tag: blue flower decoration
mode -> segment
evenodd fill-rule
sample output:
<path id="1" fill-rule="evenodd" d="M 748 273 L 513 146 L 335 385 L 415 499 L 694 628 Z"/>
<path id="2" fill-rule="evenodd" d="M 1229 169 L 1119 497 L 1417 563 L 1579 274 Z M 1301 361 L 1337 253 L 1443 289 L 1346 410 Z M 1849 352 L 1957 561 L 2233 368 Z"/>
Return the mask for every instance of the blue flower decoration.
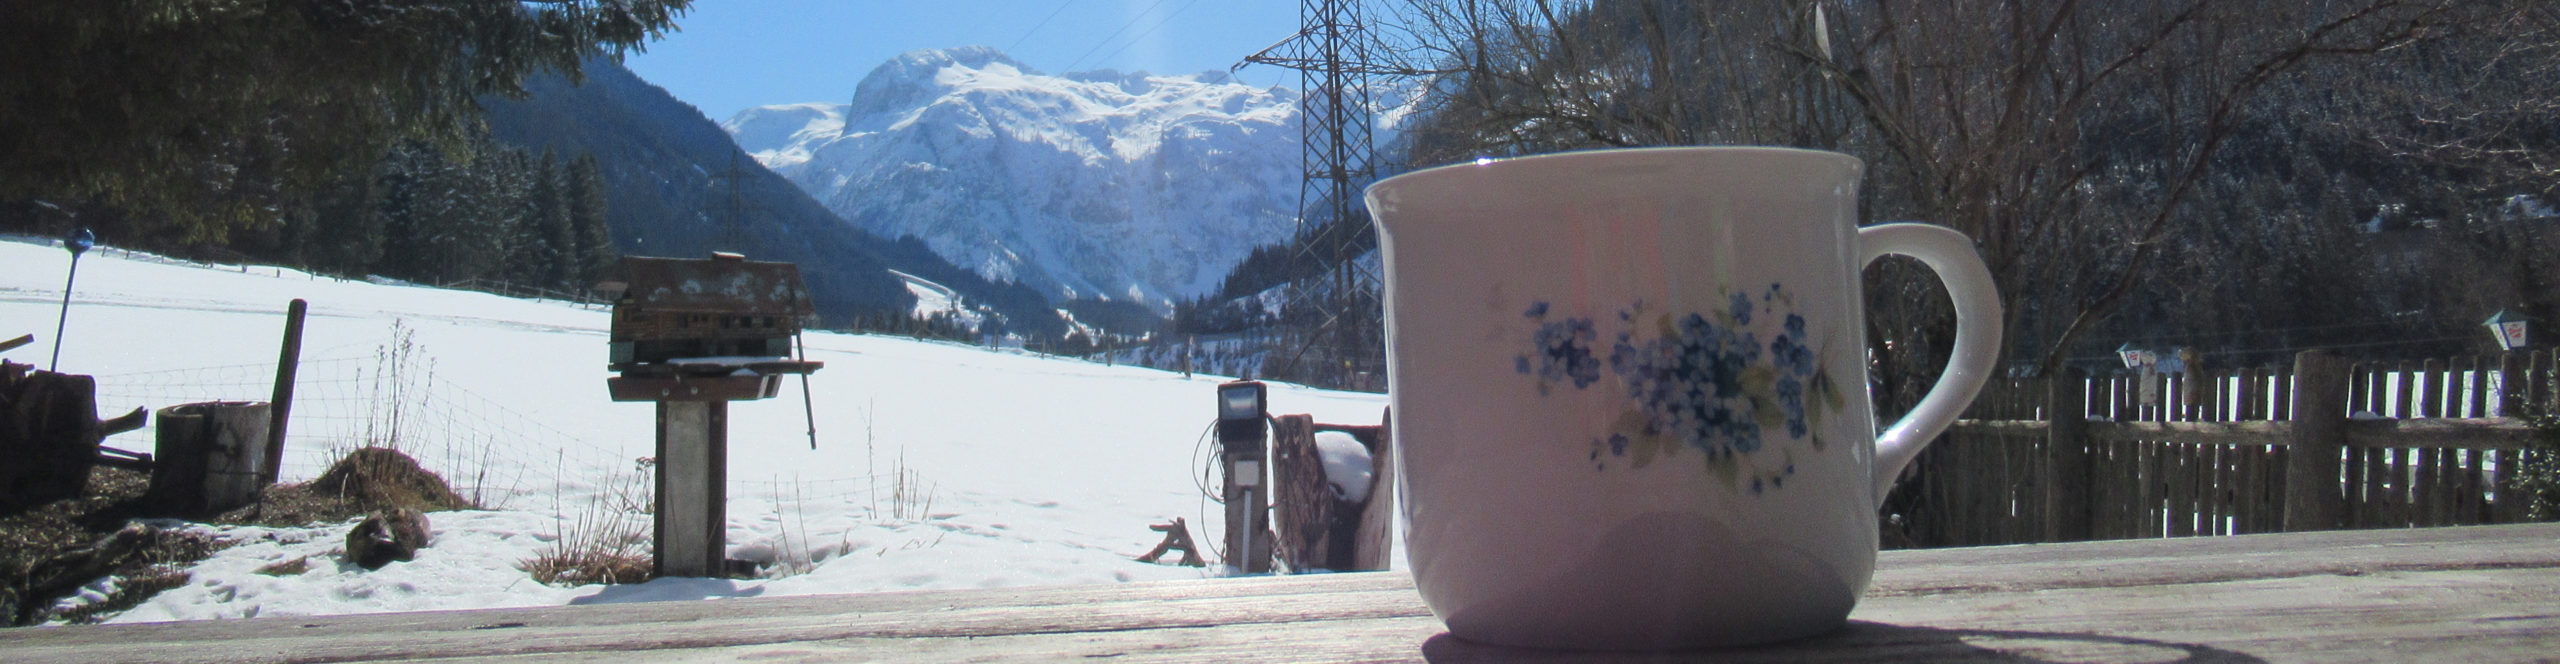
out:
<path id="1" fill-rule="evenodd" d="M 1514 358 L 1515 371 L 1536 377 L 1542 394 L 1566 383 L 1583 390 L 1600 381 L 1604 368 L 1632 404 L 1607 435 L 1590 439 L 1590 460 L 1606 471 L 1606 459 L 1631 457 L 1636 468 L 1681 449 L 1696 449 L 1710 468 L 1731 482 L 1748 483 L 1755 495 L 1783 486 L 1783 478 L 1794 471 L 1792 461 L 1753 470 L 1746 479 L 1737 470 L 1752 466 L 1741 459 L 1808 440 L 1822 411 L 1807 401 L 1817 397 L 1834 406 L 1840 400 L 1821 374 L 1804 317 L 1790 310 L 1795 300 L 1775 283 L 1764 293 L 1727 293 L 1727 306 L 1701 313 L 1647 314 L 1641 302 L 1619 312 L 1604 363 L 1595 350 L 1599 331 L 1590 318 L 1550 318 L 1551 308 L 1546 302 L 1533 303 L 1523 314 L 1539 323 L 1532 335 L 1532 352 Z"/>
<path id="2" fill-rule="evenodd" d="M 1587 318 L 1567 318 L 1560 320 L 1545 322 L 1534 334 L 1535 353 L 1515 358 L 1514 368 L 1519 373 L 1535 375 L 1541 380 L 1541 389 L 1552 383 L 1571 382 L 1577 390 L 1586 388 L 1601 378 L 1601 364 L 1593 350 L 1597 334 L 1592 321 Z M 1548 302 L 1533 303 L 1526 313 L 1527 317 L 1543 321 L 1549 310 Z"/>

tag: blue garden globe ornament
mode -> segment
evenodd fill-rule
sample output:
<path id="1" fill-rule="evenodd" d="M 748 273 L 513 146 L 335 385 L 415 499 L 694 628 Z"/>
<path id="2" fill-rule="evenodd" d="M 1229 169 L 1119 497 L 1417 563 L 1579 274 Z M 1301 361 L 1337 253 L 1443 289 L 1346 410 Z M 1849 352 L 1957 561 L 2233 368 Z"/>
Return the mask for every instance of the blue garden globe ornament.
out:
<path id="1" fill-rule="evenodd" d="M 78 228 L 69 233 L 64 240 L 64 245 L 75 257 L 93 247 L 95 243 L 94 233 L 89 228 Z"/>

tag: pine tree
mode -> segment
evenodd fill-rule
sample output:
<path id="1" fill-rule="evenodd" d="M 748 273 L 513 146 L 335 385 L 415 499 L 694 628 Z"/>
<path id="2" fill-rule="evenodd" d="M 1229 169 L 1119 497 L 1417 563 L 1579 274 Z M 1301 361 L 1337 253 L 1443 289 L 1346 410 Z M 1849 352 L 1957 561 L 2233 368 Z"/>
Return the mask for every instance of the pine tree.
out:
<path id="1" fill-rule="evenodd" d="M 538 277 L 543 287 L 574 291 L 580 286 L 570 279 L 579 271 L 572 265 L 578 253 L 578 237 L 570 217 L 570 201 L 567 194 L 566 175 L 554 151 L 546 147 L 531 175 L 530 212 L 541 246 Z"/>
<path id="2" fill-rule="evenodd" d="M 599 163 L 592 154 L 578 157 L 571 167 L 568 180 L 569 209 L 570 221 L 576 236 L 573 265 L 578 269 L 572 276 L 575 287 L 584 288 L 595 283 L 618 261 L 619 255 L 613 244 L 613 237 L 608 223 L 606 187 Z"/>
<path id="3" fill-rule="evenodd" d="M 607 0 L 350 2 L 343 0 L 20 0 L 0 3 L 0 200 L 112 211 L 90 217 L 103 234 L 168 245 L 221 241 L 233 231 L 274 224 L 274 210 L 311 197 L 346 173 L 363 171 L 403 139 L 424 137 L 451 147 L 464 142 L 477 122 L 481 95 L 522 95 L 524 77 L 547 68 L 577 76 L 583 59 L 633 48 L 669 29 L 692 0 Z M 0 224 L 34 223 L 7 217 Z"/>
<path id="4" fill-rule="evenodd" d="M 317 201 L 298 236 L 297 256 L 306 266 L 323 271 L 358 277 L 368 275 L 383 257 L 385 237 L 384 218 L 379 206 L 381 193 L 376 167 L 356 176 L 343 178 Z"/>

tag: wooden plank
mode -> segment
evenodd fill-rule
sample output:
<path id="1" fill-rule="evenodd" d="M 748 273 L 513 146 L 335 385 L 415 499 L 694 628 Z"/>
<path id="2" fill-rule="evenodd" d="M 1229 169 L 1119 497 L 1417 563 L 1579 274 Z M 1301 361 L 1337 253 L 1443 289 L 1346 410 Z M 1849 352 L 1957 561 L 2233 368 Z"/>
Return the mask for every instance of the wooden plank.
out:
<path id="1" fill-rule="evenodd" d="M 2449 525 L 2476 525 L 2486 522 L 2483 510 L 2485 506 L 2482 462 L 2486 453 L 2476 450 L 2458 450 L 2453 482 L 2457 500 L 2452 505 L 2453 512 L 2449 521 Z"/>
<path id="2" fill-rule="evenodd" d="M 2520 450 L 2532 447 L 2534 429 L 2520 421 L 2507 418 L 2408 420 L 2359 420 L 2343 423 L 2348 448 L 2446 447 L 2487 450 Z M 2291 434 L 2292 423 L 2280 421 L 2208 422 L 2114 422 L 2092 421 L 2084 423 L 2090 438 L 2103 441 L 2146 441 L 2167 440 L 2222 445 L 2284 445 Z M 1973 435 L 2042 436 L 2048 424 L 2043 422 L 1958 420 L 1949 430 Z"/>
<path id="3" fill-rule="evenodd" d="M 2104 486 L 2106 493 L 2099 522 L 2092 525 L 2101 539 L 2118 539 L 2138 536 L 2135 518 L 2135 507 L 2139 498 L 2138 483 L 2138 466 L 2133 457 L 2133 443 L 2118 441 L 2101 441 L 2107 450 L 2107 478 Z"/>
<path id="4" fill-rule="evenodd" d="M 2162 446 L 2165 451 L 2164 485 L 2167 500 L 2165 506 L 2166 534 L 2171 537 L 2194 536 L 2194 445 L 2166 441 Z"/>
<path id="5" fill-rule="evenodd" d="M 2264 501 L 2257 472 L 2264 446 L 2244 443 L 2234 446 L 2233 473 L 2232 534 L 2265 532 L 2258 522 L 2264 512 Z M 2256 367 L 2241 371 L 2237 392 L 2236 421 L 2267 421 L 2263 400 L 2265 391 L 2262 373 Z"/>
<path id="6" fill-rule="evenodd" d="M 2409 525 L 2409 484 L 2412 469 L 2406 450 L 2394 447 L 2385 449 L 2382 455 L 2385 478 L 2381 486 L 2385 498 L 2381 512 L 2386 527 L 2404 527 Z M 2411 377 L 2415 367 L 2405 360 L 2396 364 L 2390 374 L 2390 391 L 2392 402 L 2385 404 L 2384 416 L 2397 419 L 2413 418 Z"/>
<path id="7" fill-rule="evenodd" d="M 2492 368 L 2482 356 L 2473 355 L 2463 359 L 2457 386 L 2461 393 L 2458 418 L 2479 418 L 2492 416 L 2485 410 L 2488 403 L 2486 392 L 2487 384 L 2487 372 Z"/>
<path id="8" fill-rule="evenodd" d="M 1398 539 L 1395 527 L 1397 510 L 1394 495 L 1394 479 L 1397 473 L 1396 460 L 1401 456 L 1396 447 L 1391 413 L 1382 412 L 1373 459 L 1372 482 L 1368 500 L 1362 511 L 1355 547 L 1354 560 L 1356 570 L 1387 570 L 1398 557 L 1393 544 Z"/>
<path id="9" fill-rule="evenodd" d="M 2145 492 L 2140 506 L 2145 515 L 2142 537 L 2165 537 L 2169 531 L 2168 501 L 2172 498 L 2168 484 L 2169 470 L 2174 467 L 2174 461 L 2169 455 L 2166 443 L 2155 441 L 2143 442 L 2145 459 L 2143 485 Z"/>
<path id="10" fill-rule="evenodd" d="M 2284 530 L 2301 531 L 2335 528 L 2344 525 L 2345 502 L 2337 491 L 2338 451 L 2345 444 L 2343 392 L 2348 388 L 2349 366 L 2334 353 L 2316 350 L 2297 354 L 2295 365 L 2297 380 L 2293 410 L 2295 417 L 2288 442 L 2293 456 L 2287 471 L 2289 489 Z"/>
<path id="11" fill-rule="evenodd" d="M 2425 448 L 2410 448 L 2404 454 L 2410 473 L 2406 481 L 2408 487 L 2406 507 L 2409 511 L 2408 523 L 2421 527 L 2437 525 L 2432 517 L 2437 500 L 2435 494 L 2442 490 L 2437 481 L 2441 466 L 2435 465 L 2434 450 Z M 2440 389 L 2442 360 L 2428 359 L 2423 362 L 2415 376 L 2403 379 L 2416 382 L 2412 416 L 2427 418 L 2441 417 Z"/>
<path id="12" fill-rule="evenodd" d="M 1285 414 L 1271 416 L 1269 458 L 1271 527 L 1276 539 L 1271 544 L 1277 562 L 1292 570 L 1329 569 L 1330 536 L 1337 505 L 1324 474 L 1323 463 L 1314 441 L 1316 426 L 1310 414 Z"/>
<path id="13" fill-rule="evenodd" d="M 2364 527 L 2370 517 L 2366 497 L 2369 449 L 2350 446 L 2342 451 L 2343 477 L 2341 491 L 2345 500 L 2344 528 Z M 2367 363 L 2358 363 L 2351 383 L 2348 410 L 2349 414 L 2370 409 L 2375 391 L 2370 380 L 2371 366 Z"/>
<path id="14" fill-rule="evenodd" d="M 1661 661 L 1666 654 L 1561 653 L 1491 648 L 1448 639 L 1402 573 L 1362 573 L 1038 588 L 731 599 L 723 600 L 0 630 L 0 653 L 12 661 L 82 663 L 141 661 L 194 662 L 353 661 L 515 657 L 624 662 L 770 659 L 1224 661 L 1271 659 L 1338 661 Z M 1844 632 L 1762 648 L 1667 655 L 1723 661 L 1857 661 L 1976 658 L 2060 661 L 2257 661 L 2530 660 L 2560 647 L 2560 524 L 2389 532 L 2323 532 L 2167 541 L 2141 540 L 1882 553 L 1875 579 Z"/>
<path id="15" fill-rule="evenodd" d="M 653 564 L 656 577 L 720 577 L 726 574 L 726 491 L 727 403 L 720 401 L 663 401 L 657 403 L 657 446 L 656 501 L 653 513 Z"/>
<path id="16" fill-rule="evenodd" d="M 2040 484 L 2042 506 L 2041 541 L 2048 542 L 2091 540 L 2091 442 L 2086 435 L 2088 394 L 2085 377 L 2078 369 L 2066 369 L 2064 373 L 2046 384 L 2048 426 L 2044 437 L 2043 464 L 2044 475 Z"/>

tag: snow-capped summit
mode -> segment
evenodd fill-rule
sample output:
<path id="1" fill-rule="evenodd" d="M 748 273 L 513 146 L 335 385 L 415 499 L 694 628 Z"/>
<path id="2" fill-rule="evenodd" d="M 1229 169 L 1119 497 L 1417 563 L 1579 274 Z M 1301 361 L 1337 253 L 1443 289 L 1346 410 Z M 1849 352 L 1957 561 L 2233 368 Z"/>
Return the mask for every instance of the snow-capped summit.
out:
<path id="1" fill-rule="evenodd" d="M 805 162 L 810 158 L 806 148 L 837 137 L 843 127 L 844 105 L 824 103 L 803 103 L 749 108 L 722 125 L 742 148 L 768 167 L 776 169 Z"/>
<path id="2" fill-rule="evenodd" d="M 1283 240 L 1294 230 L 1300 163 L 1297 93 L 1283 88 L 1254 88 L 1217 72 L 1171 76 L 1103 70 L 1047 75 L 986 46 L 908 52 L 872 70 L 847 104 L 794 104 L 747 109 L 724 125 L 742 147 L 854 224 L 887 237 L 914 235 L 953 262 L 992 278 L 1022 281 L 1057 296 L 1140 301 L 1164 311 L 1174 299 L 1205 294 L 1254 247 Z"/>

